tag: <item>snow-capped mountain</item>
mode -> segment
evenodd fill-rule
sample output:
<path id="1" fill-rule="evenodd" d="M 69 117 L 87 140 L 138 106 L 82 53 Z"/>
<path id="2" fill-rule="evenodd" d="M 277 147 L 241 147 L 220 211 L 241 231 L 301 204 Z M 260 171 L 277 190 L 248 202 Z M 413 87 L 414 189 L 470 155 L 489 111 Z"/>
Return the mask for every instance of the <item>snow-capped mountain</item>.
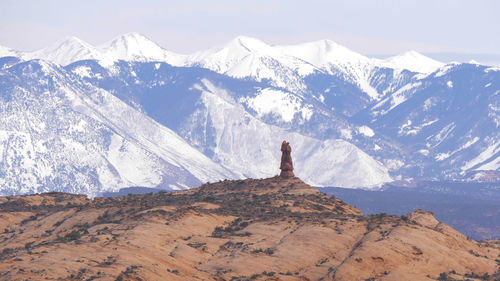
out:
<path id="1" fill-rule="evenodd" d="M 348 187 L 372 187 L 391 180 L 387 168 L 349 142 L 341 140 L 330 140 L 322 141 L 285 130 L 276 126 L 266 124 L 246 112 L 242 106 L 235 102 L 225 90 L 216 87 L 209 81 L 204 79 L 194 85 L 193 89 L 201 92 L 200 100 L 201 106 L 189 117 L 181 131 L 190 133 L 186 137 L 191 144 L 201 137 L 195 133 L 202 133 L 201 138 L 212 139 L 214 143 L 213 154 L 212 158 L 232 170 L 241 171 L 245 176 L 255 178 L 272 176 L 277 174 L 281 156 L 280 151 L 274 146 L 268 144 L 279 144 L 282 139 L 289 140 L 294 146 L 294 160 L 297 175 L 306 181 L 317 186 L 329 186 L 334 185 Z M 208 122 L 202 123 L 197 117 L 201 115 L 209 118 Z M 200 123 L 211 126 L 205 126 L 201 132 L 198 130 Z"/>
<path id="2" fill-rule="evenodd" d="M 186 62 L 186 66 L 198 66 L 209 69 L 222 74 L 237 78 L 252 78 L 261 81 L 265 79 L 272 81 L 275 86 L 290 89 L 296 91 L 301 91 L 305 87 L 297 75 L 296 68 L 304 69 L 308 68 L 307 72 L 313 71 L 313 66 L 294 57 L 287 56 L 281 53 L 276 49 L 257 39 L 243 36 L 239 36 L 234 39 L 223 46 L 214 48 L 189 55 Z"/>
<path id="3" fill-rule="evenodd" d="M 21 54 L 26 59 L 42 59 L 63 65 L 86 59 L 99 60 L 102 65 L 110 66 L 118 60 L 135 61 L 157 61 L 166 62 L 175 66 L 196 66 L 206 68 L 222 74 L 238 78 L 267 79 L 273 82 L 273 85 L 297 92 L 303 91 L 306 86 L 302 81 L 303 77 L 320 72 L 338 76 L 357 86 L 371 99 L 378 99 L 385 94 L 379 91 L 370 81 L 376 71 L 380 68 L 393 68 L 425 73 L 435 69 L 440 63 L 415 52 L 411 52 L 383 61 L 369 58 L 348 49 L 330 40 L 324 40 L 296 45 L 286 46 L 272 46 L 254 38 L 243 36 L 239 36 L 222 46 L 186 55 L 177 54 L 166 50 L 148 38 L 138 33 L 129 33 L 117 37 L 110 41 L 98 47 L 94 47 L 75 37 L 69 37 L 41 50 Z"/>
<path id="4" fill-rule="evenodd" d="M 257 39 L 243 36 L 239 36 L 223 46 L 203 51 L 187 56 L 186 65 L 194 65 L 203 67 L 232 77 L 241 78 L 251 77 L 258 80 L 267 79 L 274 81 L 274 85 L 294 91 L 300 91 L 306 87 L 302 82 L 303 77 L 319 73 L 324 73 L 331 75 L 339 76 L 358 87 L 372 100 L 378 100 L 384 95 L 371 82 L 372 76 L 381 68 L 388 68 L 400 70 L 406 70 L 426 74 L 432 72 L 444 64 L 412 51 L 383 61 L 369 58 L 346 48 L 330 40 L 323 40 L 295 45 L 283 46 L 271 46 Z"/>
<path id="5" fill-rule="evenodd" d="M 0 57 L 17 56 L 18 54 L 17 52 L 12 49 L 0 45 Z"/>
<path id="6" fill-rule="evenodd" d="M 179 66 L 185 64 L 185 56 L 184 56 L 167 51 L 146 37 L 138 33 L 129 33 L 117 37 L 110 41 L 98 47 L 101 53 L 101 59 L 105 62 L 114 62 L 118 60 L 135 61 L 161 61 L 166 62 L 172 65 Z"/>
<path id="7" fill-rule="evenodd" d="M 500 73 L 497 69 L 485 66 L 470 64 L 449 64 L 424 78 L 407 85 L 365 111 L 361 113 L 372 128 L 393 139 L 411 148 L 412 157 L 408 167 L 419 170 L 416 174 L 421 176 L 428 175 L 440 173 L 448 179 L 459 178 L 467 171 L 476 170 L 499 170 L 500 163 Z"/>
<path id="8" fill-rule="evenodd" d="M 299 58 L 304 61 L 309 63 L 329 74 L 335 74 L 343 76 L 347 80 L 357 85 L 372 99 L 378 99 L 380 95 L 369 83 L 369 77 L 375 66 L 376 61 L 368 58 L 362 55 L 352 51 L 330 40 L 321 40 L 314 42 L 307 43 L 291 46 L 277 46 L 276 48 L 287 55 Z"/>
<path id="9" fill-rule="evenodd" d="M 203 182 L 240 176 L 215 163 L 187 143 L 174 132 L 156 122 L 104 90 L 79 80 L 75 76 L 56 65 L 41 61 L 31 61 L 15 64 L 0 73 L 0 83 L 2 91 L 0 97 L 0 147 L 2 163 L 0 167 L 0 192 L 4 194 L 61 191 L 94 195 L 104 191 L 117 190 L 125 186 L 140 186 L 176 189 L 195 186 Z"/>
<path id="10" fill-rule="evenodd" d="M 245 77 L 256 74 L 254 69 L 248 66 L 258 67 L 260 65 L 252 65 L 249 63 L 241 67 L 237 67 L 241 64 L 241 60 L 247 60 L 254 57 L 258 58 L 261 57 L 277 55 L 270 46 L 257 39 L 243 36 L 239 36 L 234 39 L 222 47 L 218 47 L 195 53 L 189 57 L 189 64 L 199 64 L 205 68 L 210 69 L 216 72 L 224 74 L 231 70 L 233 76 L 240 77 Z"/>
<path id="11" fill-rule="evenodd" d="M 348 64 L 367 64 L 372 63 L 370 59 L 364 56 L 346 48 L 330 40 L 321 40 L 313 42 L 305 43 L 296 45 L 280 46 L 274 47 L 281 52 L 290 56 L 296 57 L 302 60 L 310 63 L 318 68 L 324 69 L 328 69 L 332 66 L 339 64 L 345 65 Z"/>
<path id="12" fill-rule="evenodd" d="M 0 189 L 5 193 L 14 193 L 62 190 L 94 194 L 129 186 L 184 188 L 195 186 L 201 182 L 230 178 L 271 176 L 279 173 L 279 145 L 284 138 L 291 142 L 296 174 L 311 184 L 318 186 L 373 187 L 396 178 L 456 179 L 479 170 L 500 170 L 499 106 L 500 78 L 498 69 L 474 64 L 443 64 L 412 51 L 386 60 L 368 58 L 326 39 L 293 46 L 271 46 L 257 39 L 240 36 L 224 45 L 189 55 L 180 55 L 166 50 L 140 34 L 128 33 L 97 47 L 71 37 L 32 54 L 0 47 L 0 92 L 2 100 Z"/>
<path id="13" fill-rule="evenodd" d="M 0 47 L 0 56 L 19 56 L 25 60 L 36 59 L 42 59 L 64 66 L 77 61 L 86 60 L 98 60 L 102 65 L 110 66 L 115 62 L 119 60 L 136 61 L 161 61 L 166 62 L 172 65 L 185 65 L 186 56 L 173 53 L 164 49 L 146 37 L 138 33 L 129 33 L 119 36 L 97 47 L 94 46 L 76 37 L 72 36 L 64 38 L 45 48 L 31 52 L 17 52 L 4 47 Z"/>
<path id="14" fill-rule="evenodd" d="M 96 48 L 89 44 L 73 36 L 72 37 L 68 37 L 56 42 L 48 47 L 32 52 L 22 54 L 22 58 L 26 60 L 35 59 L 41 59 L 62 65 L 66 65 L 75 61 L 91 59 L 92 60 L 98 60 L 102 59 L 102 56 Z"/>
<path id="15" fill-rule="evenodd" d="M 185 55 L 177 54 L 166 50 L 142 34 L 131 32 L 117 37 L 97 47 L 73 36 L 64 38 L 45 48 L 32 52 L 25 52 L 15 51 L 6 47 L 0 46 L 0 53 L 1 57 L 20 54 L 26 59 L 44 59 L 62 65 L 86 59 L 106 60 L 149 61 L 161 61 L 177 66 L 190 66 L 196 64 L 220 73 L 238 77 L 268 78 L 266 72 L 271 72 L 275 69 L 262 70 L 263 64 L 259 59 L 266 58 L 272 58 L 303 76 L 310 74 L 319 69 L 330 71 L 334 68 L 340 68 L 347 72 L 352 71 L 359 71 L 359 66 L 368 67 L 376 66 L 409 70 L 415 72 L 430 73 L 444 64 L 412 51 L 384 60 L 372 59 L 355 52 L 330 40 L 323 40 L 295 45 L 285 45 L 271 46 L 258 39 L 245 36 L 239 36 L 222 46 Z"/>
<path id="16" fill-rule="evenodd" d="M 338 140 L 322 140 L 282 128 L 293 119 L 306 123 L 311 121 L 312 105 L 287 92 L 271 87 L 265 82 L 255 82 L 230 78 L 204 69 L 177 68 L 164 63 L 134 63 L 122 62 L 115 65 L 111 72 L 98 64 L 86 61 L 73 64 L 65 68 L 79 75 L 82 69 L 87 69 L 83 78 L 88 82 L 112 92 L 116 92 L 121 99 L 136 107 L 164 125 L 172 129 L 214 161 L 231 170 L 239 171 L 246 177 L 262 177 L 273 176 L 279 172 L 280 153 L 278 147 L 283 138 L 292 140 L 297 151 L 294 157 L 298 173 L 303 178 L 319 186 L 340 185 L 347 187 L 374 186 L 390 180 L 388 170 L 380 163 L 349 142 Z M 282 103 L 279 107 L 264 109 L 266 102 L 258 101 L 263 96 L 277 96 L 281 93 Z M 318 162 L 314 164 L 307 158 L 312 153 L 332 158 L 328 164 Z M 343 128 L 351 125 L 343 123 L 330 125 L 332 129 L 336 129 L 333 125 Z M 350 178 L 335 177 L 334 174 L 351 174 Z M 316 176 L 321 171 L 330 176 L 321 178 Z M 364 167 L 364 174 L 359 174 L 359 167 Z M 325 116 L 323 124 L 332 119 Z M 270 123 L 282 124 L 281 127 Z"/>
<path id="17" fill-rule="evenodd" d="M 381 62 L 381 65 L 388 68 L 399 69 L 405 69 L 414 72 L 422 73 L 426 74 L 431 73 L 444 66 L 444 63 L 434 60 L 419 53 L 415 51 L 409 51 L 400 55 L 394 56 L 387 59 Z"/>

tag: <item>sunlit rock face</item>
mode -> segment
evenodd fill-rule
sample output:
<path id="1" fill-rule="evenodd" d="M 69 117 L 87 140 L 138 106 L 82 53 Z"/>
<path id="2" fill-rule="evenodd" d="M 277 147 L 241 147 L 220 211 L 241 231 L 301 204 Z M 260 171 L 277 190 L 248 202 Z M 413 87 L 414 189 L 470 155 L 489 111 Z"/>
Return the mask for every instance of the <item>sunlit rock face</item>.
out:
<path id="1" fill-rule="evenodd" d="M 282 155 L 281 159 L 280 170 L 281 170 L 280 177 L 285 178 L 289 178 L 294 177 L 293 168 L 293 164 L 291 156 L 291 147 L 289 143 L 285 141 L 283 141 L 281 148 Z"/>

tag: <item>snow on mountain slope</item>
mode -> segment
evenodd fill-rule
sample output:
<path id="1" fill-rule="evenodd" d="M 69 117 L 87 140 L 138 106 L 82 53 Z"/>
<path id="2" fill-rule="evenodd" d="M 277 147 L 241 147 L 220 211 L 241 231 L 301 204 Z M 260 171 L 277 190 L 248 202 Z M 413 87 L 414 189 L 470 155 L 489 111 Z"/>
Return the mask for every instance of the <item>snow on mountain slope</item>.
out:
<path id="1" fill-rule="evenodd" d="M 250 78 L 259 81 L 266 79 L 271 81 L 275 86 L 299 93 L 306 91 L 308 86 L 303 81 L 306 76 L 320 72 L 341 77 L 360 88 L 371 100 L 378 100 L 385 96 L 387 89 L 381 89 L 372 83 L 374 76 L 378 76 L 376 69 L 386 67 L 416 71 L 426 71 L 436 66 L 438 62 L 412 52 L 384 61 L 368 58 L 350 50 L 330 40 L 324 40 L 289 46 L 271 46 L 257 39 L 243 36 L 239 36 L 225 45 L 188 55 L 182 55 L 169 52 L 141 34 L 135 33 L 129 33 L 120 36 L 96 48 L 76 38 L 71 37 L 39 51 L 28 53 L 23 53 L 22 57 L 29 59 L 38 58 L 64 65 L 83 59 L 98 59 L 103 66 L 111 67 L 117 60 L 136 61 L 163 61 L 175 66 L 196 66 L 206 68 L 225 75 L 238 78 Z"/>
<path id="2" fill-rule="evenodd" d="M 255 69 L 250 69 L 246 67 L 238 67 L 242 60 L 244 60 L 249 57 L 256 57 L 257 60 L 260 56 L 270 56 L 275 55 L 272 48 L 260 40 L 254 38 L 239 36 L 234 39 L 223 46 L 213 48 L 203 51 L 195 53 L 189 56 L 189 63 L 193 64 L 196 63 L 204 67 L 220 73 L 226 73 L 232 70 L 232 75 L 239 77 L 245 77 L 254 74 Z"/>
<path id="3" fill-rule="evenodd" d="M 23 53 L 21 57 L 26 60 L 33 59 L 42 59 L 58 64 L 62 65 L 66 65 L 71 63 L 75 61 L 91 59 L 95 59 L 97 60 L 102 59 L 102 55 L 100 53 L 96 48 L 89 44 L 75 37 L 68 37 L 63 39 L 62 39 L 47 47 L 37 51 Z"/>
<path id="4" fill-rule="evenodd" d="M 16 112 L 2 109 L 2 119 L 23 120 L 23 110 L 34 116 L 33 108 L 43 108 L 43 100 L 56 104 L 59 98 L 65 105 L 70 93 L 87 94 L 85 104 L 76 116 L 92 126 L 86 126 L 75 119 L 68 124 L 60 123 L 60 118 L 46 118 L 45 126 L 54 123 L 63 132 L 68 128 L 87 128 L 77 135 L 87 143 L 81 146 L 74 144 L 75 134 L 63 135 L 41 157 L 47 160 L 51 153 L 57 156 L 53 162 L 61 166 L 60 175 L 74 175 L 85 189 L 92 190 L 129 185 L 191 186 L 210 179 L 247 176 L 260 177 L 276 174 L 280 151 L 271 146 L 285 139 L 292 141 L 298 175 L 315 185 L 372 186 L 391 179 L 386 169 L 394 176 L 441 179 L 459 178 L 460 174 L 482 169 L 497 169 L 500 157 L 497 146 L 499 119 L 499 78 L 497 69 L 474 64 L 447 64 L 429 74 L 410 71 L 429 71 L 436 62 L 413 52 L 385 61 L 367 58 L 330 41 L 324 40 L 292 46 L 271 46 L 259 40 L 241 36 L 223 46 L 186 56 L 171 54 L 138 33 L 122 35 L 97 49 L 71 38 L 40 55 L 52 60 L 68 59 L 65 63 L 95 55 L 96 59 L 76 62 L 63 68 L 40 62 L 27 63 L 24 72 L 15 71 L 16 58 L 0 58 L 0 72 L 6 80 L 0 86 L 0 97 L 9 101 L 15 93 L 17 103 L 6 103 L 11 107 L 21 106 L 24 99 L 31 102 L 30 93 L 42 100 Z M 53 178 L 42 179 L 58 170 L 54 168 L 43 168 L 42 162 L 26 155 L 37 155 L 42 147 L 32 144 L 32 131 L 8 129 L 25 126 L 10 122 L 0 135 L 0 143 L 16 148 L 1 152 L 12 162 L 4 181 L 12 183 L 16 175 L 24 189 L 31 180 L 42 190 L 47 186 L 55 186 Z M 182 159 L 183 155 L 175 154 L 177 144 L 171 143 L 170 133 L 177 134 L 207 156 L 204 160 Z M 37 65 L 51 73 L 59 71 L 69 91 L 62 91 L 60 79 L 38 78 Z M 42 113 L 61 111 L 71 116 L 76 109 L 68 106 L 58 107 L 54 105 Z M 112 95 L 124 101 L 131 110 L 113 106 Z M 84 157 L 84 151 L 96 151 L 103 157 Z M 97 180 L 92 181 L 79 170 L 86 170 Z M 18 161 L 12 151 L 17 151 L 26 156 Z M 207 173 L 198 162 L 211 167 Z M 106 140 L 104 145 L 97 143 L 97 139 Z M 22 174 L 23 169 L 37 171 Z M 166 126 L 174 131 L 164 132 Z M 56 146 L 62 148 L 52 153 Z"/>
<path id="5" fill-rule="evenodd" d="M 276 86 L 295 91 L 305 89 L 301 79 L 318 71 L 343 76 L 356 84 L 373 99 L 378 99 L 380 95 L 369 83 L 370 76 L 375 66 L 376 60 L 370 59 L 328 40 L 324 40 L 290 46 L 271 46 L 257 39 L 243 36 L 239 36 L 224 46 L 196 53 L 187 57 L 188 65 L 195 65 L 210 69 L 216 72 L 239 78 L 252 77 L 258 80 L 267 79 L 274 81 Z"/>
<path id="6" fill-rule="evenodd" d="M 292 94 L 278 90 L 267 88 L 261 90 L 257 96 L 250 98 L 251 97 L 241 98 L 238 102 L 244 103 L 252 109 L 256 111 L 258 117 L 262 117 L 267 114 L 271 114 L 279 120 L 285 122 L 290 122 L 295 118 L 301 118 L 300 121 L 309 121 L 313 113 L 313 105 L 304 105 L 302 100 Z"/>
<path id="7" fill-rule="evenodd" d="M 243 36 L 239 36 L 223 46 L 195 53 L 187 57 L 187 65 L 200 66 L 235 78 L 253 78 L 257 80 L 268 79 L 274 82 L 274 86 L 281 87 L 291 91 L 298 92 L 306 90 L 308 85 L 304 85 L 304 78 L 312 74 L 323 73 L 340 77 L 360 88 L 371 100 L 379 100 L 385 93 L 379 91 L 370 83 L 377 69 L 382 67 L 379 60 L 371 59 L 350 50 L 330 40 L 323 40 L 296 45 L 286 46 L 271 46 L 257 39 Z"/>
<path id="8" fill-rule="evenodd" d="M 0 57 L 14 56 L 18 56 L 18 53 L 15 51 L 7 47 L 3 46 L 0 45 Z"/>
<path id="9" fill-rule="evenodd" d="M 0 72 L 0 100 L 0 121 L 0 194 L 11 194 L 56 191 L 87 194 L 93 196 L 105 191 L 115 191 L 121 188 L 131 186 L 158 187 L 176 189 L 196 186 L 203 182 L 229 178 L 238 178 L 238 174 L 229 171 L 214 162 L 188 144 L 174 132 L 152 120 L 140 112 L 127 105 L 106 91 L 81 82 L 58 66 L 41 61 L 30 61 L 17 64 Z"/>
<path id="10" fill-rule="evenodd" d="M 339 74 L 343 75 L 352 82 L 357 84 L 371 99 L 379 99 L 381 94 L 369 84 L 369 78 L 376 65 L 376 60 L 370 59 L 362 55 L 352 51 L 330 40 L 320 40 L 318 41 L 305 43 L 296 45 L 284 46 L 276 46 L 275 49 L 286 55 L 296 57 L 317 67 L 331 74 Z"/>
<path id="11" fill-rule="evenodd" d="M 82 60 L 98 60 L 103 66 L 110 66 L 118 60 L 137 61 L 159 61 L 166 62 L 172 65 L 180 66 L 185 64 L 185 56 L 169 52 L 141 34 L 135 33 L 129 33 L 117 37 L 105 43 L 98 47 L 93 46 L 75 37 L 67 37 L 43 49 L 32 52 L 19 52 L 17 55 L 26 60 L 33 59 L 41 59 L 65 66 L 74 62 Z M 0 47 L 0 56 L 12 55 L 16 53 Z"/>
<path id="12" fill-rule="evenodd" d="M 388 98 L 366 110 L 367 114 L 362 122 L 370 123 L 370 127 L 390 138 L 399 142 L 412 154 L 408 159 L 406 167 L 412 167 L 410 171 L 402 171 L 408 176 L 416 177 L 424 175 L 433 175 L 437 178 L 457 179 L 469 172 L 476 170 L 495 170 L 499 169 L 500 150 L 498 141 L 500 137 L 500 76 L 499 72 L 488 71 L 488 67 L 475 64 L 450 64 L 440 68 L 432 74 L 418 79 L 414 82 L 391 94 Z"/>
<path id="13" fill-rule="evenodd" d="M 164 49 L 146 37 L 138 33 L 129 33 L 117 37 L 110 41 L 99 46 L 99 49 L 102 53 L 102 57 L 106 62 L 119 60 L 134 61 L 163 61 L 175 66 L 184 65 L 185 56 L 181 55 L 175 54 Z"/>
<path id="14" fill-rule="evenodd" d="M 133 110 L 114 96 L 100 89 L 98 93 L 90 98 L 85 97 L 81 102 L 85 104 L 88 111 L 86 114 L 108 125 L 122 136 L 126 136 L 132 139 L 142 148 L 149 152 L 159 156 L 164 160 L 177 167 L 181 167 L 187 170 L 202 182 L 219 179 L 227 177 L 232 178 L 239 173 L 233 173 L 219 166 L 215 165 L 204 155 L 197 150 L 193 148 L 174 132 L 152 120 L 139 111 Z M 76 104 L 78 107 L 82 104 Z M 73 105 L 77 102 L 73 101 Z"/>
<path id="15" fill-rule="evenodd" d="M 361 127 L 348 121 L 341 115 L 331 111 L 308 94 L 303 96 L 272 86 L 270 81 L 257 82 L 249 79 L 236 79 L 201 68 L 173 67 L 165 63 L 121 62 L 115 64 L 113 72 L 92 61 L 83 61 L 66 67 L 67 70 L 82 75 L 83 79 L 114 94 L 162 124 L 177 132 L 209 157 L 213 157 L 217 139 L 214 134 L 213 121 L 207 111 L 197 107 L 204 104 L 196 91 L 193 92 L 193 86 L 203 80 L 211 81 L 219 89 L 224 89 L 227 99 L 240 106 L 245 113 L 268 125 L 273 125 L 289 132 L 294 132 L 320 140 L 341 138 L 355 145 L 380 161 L 393 163 L 395 158 L 399 164 L 404 162 L 396 144 L 388 141 L 374 131 L 370 132 L 368 127 Z M 229 122 L 227 130 L 230 130 L 233 123 Z M 186 122 L 191 126 L 184 126 Z"/>
<path id="16" fill-rule="evenodd" d="M 250 77 L 259 80 L 268 79 L 273 81 L 275 86 L 286 88 L 292 90 L 299 90 L 304 89 L 304 85 L 300 80 L 294 68 L 298 65 L 306 64 L 293 57 L 285 57 L 265 43 L 257 39 L 243 36 L 239 36 L 223 46 L 209 49 L 189 55 L 187 59 L 187 65 L 198 66 L 212 70 L 216 72 L 238 78 L 245 78 Z M 311 72 L 313 67 L 309 65 Z"/>
<path id="17" fill-rule="evenodd" d="M 322 141 L 293 132 L 287 131 L 279 127 L 266 124 L 247 113 L 225 90 L 217 88 L 209 80 L 203 80 L 192 88 L 201 92 L 201 105 L 185 123 L 183 131 L 189 142 L 194 143 L 198 140 L 211 140 L 215 142 L 212 153 L 212 159 L 235 171 L 240 171 L 247 177 L 252 177 L 256 178 L 272 176 L 278 173 L 280 154 L 279 147 L 283 139 L 289 140 L 293 147 L 292 155 L 297 175 L 310 184 L 318 186 L 373 187 L 391 180 L 387 168 L 353 145 L 343 140 L 330 140 Z M 199 116 L 206 116 L 210 121 L 200 122 Z M 198 126 L 203 125 L 208 126 L 200 130 Z M 200 137 L 195 134 L 205 134 Z M 204 146 L 203 142 L 197 145 Z"/>
<path id="18" fill-rule="evenodd" d="M 32 52 L 19 52 L 0 46 L 0 56 L 15 55 L 21 54 L 25 59 L 42 59 L 63 65 L 67 65 L 73 62 L 86 59 L 101 59 L 107 61 L 125 60 L 130 61 L 163 61 L 176 66 L 184 66 L 196 64 L 218 72 L 228 74 L 234 77 L 254 77 L 260 79 L 271 79 L 275 77 L 270 61 L 266 62 L 270 58 L 303 76 L 310 74 L 319 69 L 331 71 L 333 67 L 348 72 L 352 72 L 360 66 L 364 68 L 376 66 L 410 70 L 416 72 L 427 73 L 443 65 L 439 62 L 412 51 L 382 61 L 368 58 L 330 40 L 322 40 L 294 45 L 285 45 L 271 46 L 258 39 L 244 36 L 238 36 L 225 45 L 187 55 L 176 54 L 166 50 L 143 35 L 135 32 L 131 32 L 117 37 L 101 45 L 97 48 L 75 37 L 68 37 L 58 41 L 48 47 Z M 363 70 L 356 72 L 357 78 L 363 78 Z"/>
<path id="19" fill-rule="evenodd" d="M 375 116 L 379 115 L 383 115 L 387 113 L 408 99 L 414 94 L 415 94 L 417 89 L 422 86 L 422 81 L 407 84 L 396 91 L 373 106 L 372 114 Z"/>
<path id="20" fill-rule="evenodd" d="M 496 143 L 491 143 L 476 157 L 465 163 L 465 164 L 461 169 L 465 171 L 472 169 L 477 170 L 498 170 L 500 167 L 500 140 L 497 140 Z"/>
<path id="21" fill-rule="evenodd" d="M 368 64 L 372 63 L 371 59 L 348 49 L 330 40 L 318 40 L 320 41 L 309 42 L 296 45 L 289 45 L 275 46 L 274 49 L 283 54 L 296 57 L 313 65 L 319 68 L 328 69 L 333 65 L 362 64 Z"/>
<path id="22" fill-rule="evenodd" d="M 400 55 L 394 56 L 382 61 L 381 60 L 381 65 L 385 67 L 396 69 L 406 69 L 415 72 L 427 74 L 433 72 L 439 68 L 445 65 L 445 64 L 425 56 L 415 51 L 409 51 Z"/>

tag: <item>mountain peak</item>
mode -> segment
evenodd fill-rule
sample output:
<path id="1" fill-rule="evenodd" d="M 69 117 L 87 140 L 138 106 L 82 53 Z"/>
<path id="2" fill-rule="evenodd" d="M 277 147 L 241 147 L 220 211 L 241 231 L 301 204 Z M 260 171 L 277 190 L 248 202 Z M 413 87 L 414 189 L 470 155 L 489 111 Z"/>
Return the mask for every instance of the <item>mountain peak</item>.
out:
<path id="1" fill-rule="evenodd" d="M 258 39 L 251 37 L 241 35 L 236 37 L 227 44 L 225 45 L 223 49 L 230 49 L 231 51 L 235 49 L 242 49 L 249 53 L 262 52 L 269 52 L 270 50 L 270 46 L 264 42 Z"/>
<path id="2" fill-rule="evenodd" d="M 396 56 L 391 57 L 394 58 L 407 58 L 423 60 L 429 61 L 433 61 L 441 64 L 441 62 L 437 61 L 426 56 L 414 50 L 410 50 Z"/>
<path id="3" fill-rule="evenodd" d="M 149 42 L 147 41 L 154 43 L 153 41 L 146 36 L 140 33 L 136 32 L 130 32 L 128 33 L 122 34 L 117 36 L 110 41 L 110 42 L 122 40 L 123 41 L 137 41 L 142 40 L 140 41 Z"/>
<path id="4" fill-rule="evenodd" d="M 425 56 L 418 52 L 414 50 L 411 50 L 407 51 L 401 54 L 400 56 L 408 56 L 421 57 L 425 57 Z"/>
<path id="5" fill-rule="evenodd" d="M 387 59 L 382 62 L 382 66 L 392 68 L 400 69 L 404 69 L 415 72 L 424 73 L 430 73 L 443 66 L 444 64 L 436 60 L 430 58 L 414 50 L 411 50 L 396 56 L 391 57 Z"/>
<path id="6" fill-rule="evenodd" d="M 99 54 L 95 47 L 80 39 L 74 36 L 67 36 L 44 48 L 30 53 L 26 53 L 22 56 L 26 59 L 35 59 L 40 58 L 62 65 L 67 65 L 75 61 L 87 59 L 99 59 Z"/>
<path id="7" fill-rule="evenodd" d="M 113 61 L 120 60 L 145 61 L 166 60 L 168 52 L 160 46 L 142 34 L 135 32 L 131 32 L 116 37 L 100 46 L 100 50 L 103 52 L 105 59 Z"/>
<path id="8" fill-rule="evenodd" d="M 77 37 L 73 36 L 68 36 L 56 41 L 56 42 L 38 51 L 41 52 L 51 52 L 58 51 L 64 49 L 66 50 L 72 48 L 94 49 L 95 49 L 93 46 Z"/>
<path id="9" fill-rule="evenodd" d="M 0 45 L 0 57 L 13 56 L 17 55 L 15 54 L 17 53 L 13 50 L 7 47 Z"/>
<path id="10" fill-rule="evenodd" d="M 126 33 L 115 37 L 109 41 L 101 45 L 101 49 L 112 47 L 116 47 L 121 45 L 140 44 L 144 44 L 155 45 L 159 48 L 162 48 L 159 46 L 154 42 L 150 39 L 143 35 L 137 32 L 129 32 L 131 33 Z"/>
<path id="11" fill-rule="evenodd" d="M 72 43 L 76 43 L 84 45 L 89 45 L 89 44 L 79 38 L 75 36 L 67 36 L 62 39 L 58 41 L 61 42 Z"/>
<path id="12" fill-rule="evenodd" d="M 349 49 L 331 40 L 325 39 L 294 45 L 290 45 L 276 46 L 285 54 L 299 58 L 312 64 L 318 67 L 323 67 L 331 64 L 344 63 L 349 63 L 363 61 L 368 61 L 369 59 L 364 56 Z"/>
<path id="13" fill-rule="evenodd" d="M 331 49 L 340 47 L 344 47 L 339 44 L 329 39 L 322 39 L 320 40 L 319 40 L 311 42 L 311 44 L 323 45 L 325 49 Z"/>
<path id="14" fill-rule="evenodd" d="M 261 56 L 276 57 L 277 55 L 271 46 L 255 38 L 244 36 L 238 36 L 233 39 L 224 45 L 195 53 L 189 56 L 188 60 L 188 64 L 201 66 L 218 72 L 225 73 L 230 72 L 232 76 L 243 77 L 250 76 L 260 71 L 262 67 L 266 68 L 259 59 Z M 264 71 L 267 73 L 270 71 Z M 266 76 L 265 78 L 271 78 Z"/>

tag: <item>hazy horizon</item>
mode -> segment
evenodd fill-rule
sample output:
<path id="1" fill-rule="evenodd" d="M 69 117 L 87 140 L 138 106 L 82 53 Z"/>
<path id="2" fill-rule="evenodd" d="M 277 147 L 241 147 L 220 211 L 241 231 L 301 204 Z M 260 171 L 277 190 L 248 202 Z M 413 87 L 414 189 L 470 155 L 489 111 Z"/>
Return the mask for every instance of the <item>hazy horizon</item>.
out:
<path id="1" fill-rule="evenodd" d="M 423 55 L 444 63 L 459 62 L 463 62 L 467 63 L 473 61 L 482 64 L 496 66 L 500 66 L 500 54 L 463 53 L 448 53 L 444 52 L 433 53 L 421 52 Z M 27 52 L 39 50 L 65 38 L 73 36 L 93 45 L 97 46 L 111 40 L 117 36 L 96 44 L 93 44 L 73 35 L 67 35 L 41 48 L 28 50 L 24 49 L 16 49 L 9 46 L 0 44 L 0 46 L 5 46 L 20 51 L 25 51 Z M 371 58 L 385 59 L 394 56 L 399 55 L 405 52 L 413 51 L 413 48 L 399 53 L 385 53 L 371 54 L 361 53 L 361 54 Z M 190 52 L 174 51 L 175 52 L 181 54 L 191 54 L 191 53 L 204 50 L 204 48 Z M 153 38 L 147 37 L 151 40 L 157 43 L 162 47 L 170 51 L 173 51 L 162 45 Z M 222 46 L 230 41 L 226 41 L 207 48 Z M 314 40 L 301 42 L 297 42 L 296 44 L 321 40 L 325 39 L 332 40 L 328 38 Z M 355 51 L 357 51 L 345 45 L 343 46 Z M 272 45 L 285 45 L 283 44 L 269 44 Z M 246 35 L 237 35 L 241 37 Z"/>
<path id="2" fill-rule="evenodd" d="M 452 55 L 452 60 L 463 61 L 460 57 L 479 56 L 488 60 L 472 57 L 479 62 L 500 64 L 500 38 L 491 34 L 500 28 L 500 19 L 495 15 L 500 8 L 500 2 L 488 0 L 470 2 L 446 0 L 437 2 L 429 0 L 404 2 L 392 0 L 370 1 L 366 0 L 344 1 L 310 1 L 306 3 L 299 1 L 174 1 L 137 1 L 105 2 L 92 0 L 83 2 L 72 2 L 53 0 L 40 2 L 0 0 L 0 45 L 23 51 L 33 51 L 44 47 L 67 36 L 75 36 L 96 46 L 120 34 L 136 31 L 147 36 L 168 50 L 179 53 L 190 53 L 223 44 L 240 34 L 258 38 L 269 44 L 287 45 L 323 39 L 329 39 L 359 53 L 370 56 L 370 54 L 394 55 L 413 50 L 437 59 Z M 453 54 L 458 54 L 454 60 Z M 434 54 L 447 54 L 442 56 Z"/>

